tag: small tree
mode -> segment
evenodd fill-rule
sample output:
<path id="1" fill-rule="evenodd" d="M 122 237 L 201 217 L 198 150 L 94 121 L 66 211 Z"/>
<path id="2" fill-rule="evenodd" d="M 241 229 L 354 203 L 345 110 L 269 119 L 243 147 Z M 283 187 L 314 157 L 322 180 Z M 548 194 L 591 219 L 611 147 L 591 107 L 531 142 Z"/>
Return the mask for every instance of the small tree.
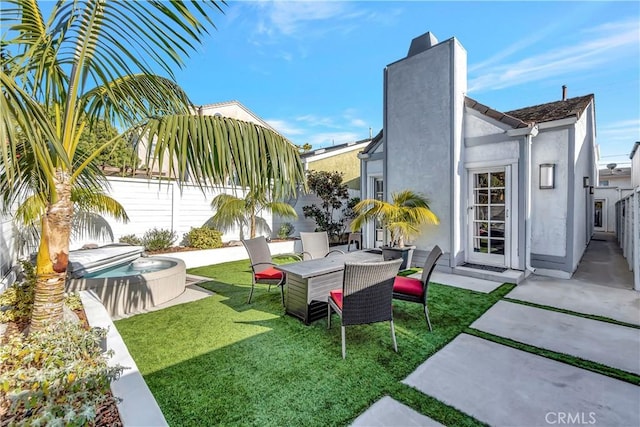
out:
<path id="1" fill-rule="evenodd" d="M 212 209 L 216 212 L 214 216 L 207 221 L 205 225 L 221 230 L 226 231 L 238 226 L 240 230 L 240 237 L 243 238 L 244 229 L 248 228 L 250 238 L 254 238 L 258 230 L 271 233 L 271 229 L 265 220 L 261 216 L 263 210 L 269 210 L 283 217 L 296 218 L 297 215 L 293 207 L 285 203 L 270 200 L 268 196 L 251 190 L 243 199 L 229 194 L 221 194 L 217 196 L 212 200 L 211 205 Z"/>
<path id="2" fill-rule="evenodd" d="M 337 211 L 340 212 L 349 196 L 347 185 L 343 183 L 343 173 L 336 171 L 331 172 L 325 171 L 309 171 L 307 177 L 307 183 L 309 190 L 317 195 L 322 201 L 321 206 L 313 205 L 303 207 L 305 218 L 313 218 L 316 223 L 316 227 L 315 231 L 326 231 L 331 239 L 339 238 L 344 229 L 344 218 L 335 219 L 333 214 Z"/>

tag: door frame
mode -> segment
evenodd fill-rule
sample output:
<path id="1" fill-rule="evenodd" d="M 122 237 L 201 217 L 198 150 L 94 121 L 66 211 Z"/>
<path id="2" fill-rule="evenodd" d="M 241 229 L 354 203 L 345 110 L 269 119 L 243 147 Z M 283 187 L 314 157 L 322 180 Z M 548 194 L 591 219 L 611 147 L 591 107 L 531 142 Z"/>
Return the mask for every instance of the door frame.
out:
<path id="1" fill-rule="evenodd" d="M 593 219 L 594 231 L 601 231 L 605 232 L 608 231 L 607 222 L 607 198 L 598 198 L 593 200 L 593 215 L 594 215 Z M 595 206 L 597 202 L 602 202 L 601 217 L 601 222 L 602 226 L 600 227 L 596 226 L 595 219 L 596 208 Z"/>
<path id="2" fill-rule="evenodd" d="M 519 243 L 519 194 L 518 163 L 517 158 L 499 161 L 466 163 L 467 180 L 466 205 L 467 216 L 465 251 L 465 262 L 476 263 L 487 265 L 518 269 L 520 264 Z M 495 256 L 503 259 L 497 261 L 483 257 L 479 257 L 473 251 L 473 205 L 474 173 L 503 171 L 505 172 L 505 245 L 504 256 Z"/>

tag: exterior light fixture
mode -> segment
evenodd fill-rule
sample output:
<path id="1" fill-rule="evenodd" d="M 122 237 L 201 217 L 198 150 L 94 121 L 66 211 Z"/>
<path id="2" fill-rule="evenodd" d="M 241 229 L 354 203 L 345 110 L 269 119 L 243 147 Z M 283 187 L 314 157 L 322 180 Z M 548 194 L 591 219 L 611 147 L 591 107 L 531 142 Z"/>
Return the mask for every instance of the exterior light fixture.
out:
<path id="1" fill-rule="evenodd" d="M 539 189 L 551 189 L 555 188 L 555 164 L 540 164 L 539 168 Z"/>
<path id="2" fill-rule="evenodd" d="M 583 188 L 589 188 L 590 186 L 590 181 L 588 176 L 584 176 L 586 177 L 583 177 Z"/>
<path id="3" fill-rule="evenodd" d="M 590 186 L 590 190 L 589 192 L 592 196 L 594 193 L 594 186 Z"/>

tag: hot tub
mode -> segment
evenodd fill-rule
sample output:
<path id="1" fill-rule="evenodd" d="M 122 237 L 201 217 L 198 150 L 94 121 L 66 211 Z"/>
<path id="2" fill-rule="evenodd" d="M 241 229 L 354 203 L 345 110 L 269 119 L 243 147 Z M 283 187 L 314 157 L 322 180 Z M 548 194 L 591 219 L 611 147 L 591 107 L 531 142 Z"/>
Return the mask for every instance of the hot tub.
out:
<path id="1" fill-rule="evenodd" d="M 83 268 L 69 272 L 66 287 L 67 292 L 76 292 L 82 290 L 93 290 L 100 299 L 112 318 L 124 317 L 129 314 L 138 313 L 171 300 L 184 293 L 186 280 L 186 266 L 182 260 L 165 256 L 143 257 L 138 256 L 132 260 L 128 258 L 125 263 L 119 263 L 104 262 L 107 267 L 100 269 L 93 268 L 91 272 L 79 275 L 77 271 L 87 271 Z M 90 258 L 87 252 L 92 250 L 82 250 L 82 255 L 86 258 Z M 74 257 L 72 251 L 70 258 Z"/>

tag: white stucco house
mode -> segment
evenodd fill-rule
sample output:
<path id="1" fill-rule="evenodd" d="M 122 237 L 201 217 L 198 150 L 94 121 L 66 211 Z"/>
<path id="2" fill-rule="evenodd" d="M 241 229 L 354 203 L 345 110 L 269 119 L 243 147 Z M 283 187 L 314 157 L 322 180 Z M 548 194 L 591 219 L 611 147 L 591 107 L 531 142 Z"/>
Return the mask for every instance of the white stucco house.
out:
<path id="1" fill-rule="evenodd" d="M 437 226 L 427 226 L 415 241 L 416 251 L 426 253 L 437 244 L 444 252 L 437 269 L 455 272 L 466 264 L 492 267 L 524 272 L 568 278 L 574 272 L 593 233 L 593 202 L 592 187 L 597 177 L 597 159 L 594 98 L 592 94 L 566 99 L 566 87 L 561 100 L 501 113 L 467 96 L 467 54 L 459 41 L 453 38 L 440 42 L 429 32 L 412 40 L 407 56 L 388 65 L 384 71 L 383 134 L 360 154 L 362 165 L 362 197 L 389 199 L 392 192 L 408 189 L 423 193 L 442 222 Z M 384 234 L 371 225 L 364 232 L 365 246 L 372 247 L 384 244 Z"/>

